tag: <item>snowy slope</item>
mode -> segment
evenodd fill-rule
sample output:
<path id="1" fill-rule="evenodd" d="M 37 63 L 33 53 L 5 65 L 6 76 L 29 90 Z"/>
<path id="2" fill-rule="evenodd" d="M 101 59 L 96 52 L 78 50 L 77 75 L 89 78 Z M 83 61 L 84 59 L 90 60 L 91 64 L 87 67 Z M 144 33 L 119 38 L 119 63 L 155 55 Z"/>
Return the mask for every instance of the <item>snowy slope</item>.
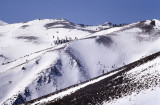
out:
<path id="1" fill-rule="evenodd" d="M 0 20 L 0 26 L 2 26 L 7 25 L 7 23 Z"/>
<path id="2" fill-rule="evenodd" d="M 138 67 L 137 67 L 125 74 L 127 78 L 129 78 L 130 79 L 132 84 L 135 83 L 134 85 L 135 87 L 131 90 L 130 90 L 131 92 L 127 94 L 128 93 L 123 94 L 121 98 L 117 99 L 114 99 L 110 101 L 105 101 L 104 100 L 103 105 L 159 105 L 160 103 L 160 99 L 159 101 L 160 96 L 159 91 L 160 93 L 160 83 L 159 79 L 160 71 L 160 57 L 158 57 L 158 58 L 152 61 Z"/>
<path id="3" fill-rule="evenodd" d="M 95 28 L 91 28 L 96 26 L 83 26 L 75 24 L 64 19 L 39 19 L 35 20 L 23 23 L 19 23 L 11 24 L 3 26 L 0 27 L 0 55 L 2 55 L 2 57 L 0 57 L 0 63 L 5 62 L 7 62 L 29 54 L 35 52 L 39 50 L 42 50 L 51 47 L 55 45 L 55 41 L 62 40 L 69 40 L 80 39 L 87 35 L 91 34 L 97 31 L 99 31 L 95 29 L 99 27 L 98 26 Z M 109 28 L 111 26 L 104 26 L 104 28 L 107 27 Z M 18 51 L 17 48 L 17 44 L 18 46 Z"/>
<path id="4" fill-rule="evenodd" d="M 0 61 L 3 65 L 0 65 L 0 104 L 22 103 L 45 95 L 63 89 L 67 87 L 90 79 L 98 76 L 102 74 L 110 71 L 137 60 L 143 57 L 159 51 L 160 49 L 159 41 L 160 41 L 160 20 L 148 20 L 143 22 L 139 22 L 128 25 L 121 27 L 115 27 L 103 30 L 98 31 L 94 29 L 90 30 L 86 28 L 88 26 L 83 26 L 74 24 L 66 20 L 62 19 L 46 19 L 44 20 L 36 20 L 25 23 L 20 23 L 8 25 L 0 27 L 0 34 L 1 32 L 0 41 L 1 48 L 0 53 Z M 81 40 L 76 40 L 66 43 L 58 45 L 58 46 L 53 43 L 59 36 L 59 39 L 65 39 L 65 37 L 74 39 L 76 37 Z"/>
<path id="5" fill-rule="evenodd" d="M 1 83 L 0 88 L 1 89 L 0 96 L 0 103 L 1 103 L 11 97 L 15 94 L 15 95 L 20 92 L 20 88 L 17 88 L 19 84 L 23 92 L 24 89 L 25 91 L 25 87 L 31 83 L 35 81 L 35 85 L 37 85 L 36 82 L 36 77 L 39 78 L 37 74 L 44 70 L 51 69 L 57 61 L 58 58 L 59 60 L 59 54 L 57 55 L 54 53 L 50 56 L 52 56 L 56 55 L 55 57 L 51 57 L 52 60 L 51 61 L 47 59 L 49 57 L 45 57 L 46 61 L 43 65 L 47 65 L 46 66 L 42 66 L 42 64 L 38 64 L 42 67 L 39 67 L 37 71 L 35 73 L 35 64 L 39 63 L 45 54 L 53 50 L 57 49 L 56 44 L 55 46 L 55 41 L 67 39 L 68 40 L 75 40 L 83 38 L 85 36 L 93 33 L 103 29 L 109 28 L 111 26 L 94 26 L 78 25 L 68 21 L 69 20 L 61 19 L 38 19 L 36 20 L 30 21 L 28 22 L 11 24 L 3 26 L 0 27 L 0 79 Z M 35 90 L 32 97 L 29 97 L 28 100 L 44 95 L 57 90 L 55 86 L 50 91 L 46 91 L 42 92 L 43 90 L 44 89 L 39 89 L 40 91 Z M 54 77 L 46 77 L 51 79 L 52 80 L 49 84 L 48 82 L 48 87 L 52 87 L 54 79 L 52 79 Z M 63 49 L 62 48 L 67 45 L 61 45 L 57 48 Z M 27 75 L 32 74 L 34 75 L 30 76 L 32 78 L 31 81 Z M 27 81 L 25 85 L 20 82 L 24 82 L 27 78 Z M 49 75 L 53 76 L 53 73 L 50 74 L 51 70 L 49 70 Z M 26 68 L 29 72 L 23 72 Z M 67 86 L 73 84 L 74 82 L 73 83 L 69 83 Z M 33 88 L 36 89 L 36 86 L 33 85 Z M 7 80 L 3 81 L 4 77 Z M 47 86 L 46 85 L 42 88 L 46 88 Z M 22 75 L 18 75 L 21 73 L 22 71 Z M 61 87 L 65 87 L 66 85 L 65 85 Z M 25 68 L 22 67 L 25 65 Z M 15 89 L 12 88 L 15 87 Z M 60 52 L 59 50 L 58 53 Z M 24 80 L 21 79 L 23 78 Z M 22 81 L 17 81 L 20 80 Z"/>
<path id="6" fill-rule="evenodd" d="M 87 30 L 83 31 L 84 30 L 80 30 L 74 27 L 75 24 L 69 22 L 69 21 L 62 19 L 51 19 L 37 20 L 39 19 L 32 21 L 24 23 L 20 23 L 12 24 L 0 27 L 0 43 L 1 47 L 0 54 L 3 55 L 6 61 L 13 60 L 31 53 L 50 47 L 54 46 L 54 41 L 57 40 L 69 38 L 72 39 L 85 37 L 83 36 L 87 35 L 91 33 Z M 19 45 L 18 47 L 18 51 L 17 49 L 17 45 Z"/>
<path id="7" fill-rule="evenodd" d="M 26 104 L 39 105 L 43 104 L 60 105 L 72 105 L 70 104 L 79 105 L 87 105 L 89 104 L 94 105 L 98 104 L 99 105 L 103 104 L 104 105 L 151 105 L 151 104 L 155 105 L 159 105 L 160 92 L 160 83 L 159 79 L 160 71 L 159 69 L 160 65 L 160 52 L 159 52 L 139 60 L 123 67 L 101 76 L 83 83 L 73 86 L 67 89 L 65 89 L 56 93 L 50 94 L 29 102 Z"/>

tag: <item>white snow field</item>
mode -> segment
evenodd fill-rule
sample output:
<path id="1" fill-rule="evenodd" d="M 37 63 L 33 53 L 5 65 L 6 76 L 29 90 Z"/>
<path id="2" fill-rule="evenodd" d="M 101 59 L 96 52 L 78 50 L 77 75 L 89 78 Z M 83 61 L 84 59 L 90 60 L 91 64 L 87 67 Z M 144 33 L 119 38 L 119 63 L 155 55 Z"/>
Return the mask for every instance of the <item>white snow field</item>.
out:
<path id="1" fill-rule="evenodd" d="M 22 103 L 65 88 L 72 85 L 77 84 L 90 79 L 98 76 L 102 74 L 110 71 L 137 60 L 143 57 L 154 53 L 160 51 L 160 21 L 155 19 L 142 22 L 138 22 L 120 27 L 114 27 L 106 25 L 94 26 L 88 26 L 78 25 L 70 22 L 64 19 L 48 19 L 40 20 L 39 19 L 24 23 L 18 23 L 5 25 L 0 27 L 0 104 L 7 104 Z M 76 40 L 61 44 L 57 45 L 53 42 L 58 39 L 76 39 Z"/>

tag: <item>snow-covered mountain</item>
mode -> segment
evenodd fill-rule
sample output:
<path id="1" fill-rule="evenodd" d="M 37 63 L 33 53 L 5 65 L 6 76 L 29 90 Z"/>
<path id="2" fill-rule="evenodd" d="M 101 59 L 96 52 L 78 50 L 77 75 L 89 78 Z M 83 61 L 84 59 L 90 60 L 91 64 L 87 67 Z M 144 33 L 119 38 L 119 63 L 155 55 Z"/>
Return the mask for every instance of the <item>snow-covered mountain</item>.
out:
<path id="1" fill-rule="evenodd" d="M 43 104 L 52 105 L 153 105 L 159 105 L 160 101 L 159 99 L 160 97 L 160 80 L 159 82 L 160 76 L 159 78 L 160 72 L 160 52 L 159 52 L 146 57 L 141 59 L 137 61 L 124 66 L 118 69 L 112 71 L 103 75 L 90 80 L 80 84 L 75 85 L 55 93 L 50 94 L 28 102 L 25 104 L 40 105 L 45 105 Z"/>
<path id="2" fill-rule="evenodd" d="M 120 67 L 144 57 L 154 53 L 160 50 L 160 21 L 155 19 L 135 23 L 119 27 L 101 26 L 92 26 L 78 25 L 68 21 L 64 19 L 49 19 L 39 20 L 29 21 L 31 22 L 11 24 L 0 27 L 0 84 L 0 104 L 12 104 L 23 103 L 25 102 L 65 88 L 72 85 L 77 84 L 113 70 Z M 97 27 L 103 27 L 103 29 L 99 28 Z"/>
<path id="3" fill-rule="evenodd" d="M 114 25 L 110 22 L 105 22 L 104 24 L 98 25 L 101 26 L 110 26 Z"/>
<path id="4" fill-rule="evenodd" d="M 0 20 L 0 26 L 8 25 L 7 24 L 7 23 L 3 21 Z"/>
<path id="5" fill-rule="evenodd" d="M 95 32 L 101 30 L 99 29 L 103 27 L 98 28 L 98 26 L 92 26 L 78 25 L 68 21 L 69 20 L 61 19 L 39 19 L 24 23 L 22 23 L 10 24 L 5 26 L 1 26 L 0 29 L 0 55 L 2 55 L 0 58 L 1 59 L 5 60 L 5 62 L 11 61 L 28 54 L 51 47 L 55 46 L 55 44 L 62 43 L 65 41 L 75 40 L 76 39 L 80 39 L 87 35 L 89 35 Z M 111 26 L 105 26 L 103 28 L 108 28 Z M 0 60 L 0 63 L 2 63 L 2 60 Z M 97 28 L 98 30 L 95 29 Z M 17 49 L 18 46 L 18 51 Z"/>

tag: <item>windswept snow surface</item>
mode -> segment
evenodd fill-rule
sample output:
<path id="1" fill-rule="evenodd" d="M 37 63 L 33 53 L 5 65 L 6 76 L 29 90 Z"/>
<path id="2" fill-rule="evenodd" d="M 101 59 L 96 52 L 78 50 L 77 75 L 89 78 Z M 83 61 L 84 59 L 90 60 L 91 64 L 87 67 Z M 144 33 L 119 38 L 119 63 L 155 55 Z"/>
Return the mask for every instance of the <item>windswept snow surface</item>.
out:
<path id="1" fill-rule="evenodd" d="M 120 27 L 114 27 L 109 29 L 103 30 L 95 30 L 94 28 L 88 29 L 90 26 L 77 25 L 66 20 L 62 19 L 46 19 L 42 20 L 36 20 L 24 23 L 19 23 L 6 25 L 0 27 L 0 92 L 0 104 L 5 104 L 22 103 L 56 91 L 63 89 L 72 85 L 77 84 L 90 79 L 93 78 L 129 63 L 156 52 L 160 50 L 160 24 L 159 20 L 149 20 L 142 22 L 135 23 L 128 25 Z M 56 46 L 54 42 L 57 38 L 61 39 L 65 39 L 66 37 L 74 39 L 77 38 L 81 40 L 76 40 Z M 109 26 L 100 26 L 104 28 Z"/>

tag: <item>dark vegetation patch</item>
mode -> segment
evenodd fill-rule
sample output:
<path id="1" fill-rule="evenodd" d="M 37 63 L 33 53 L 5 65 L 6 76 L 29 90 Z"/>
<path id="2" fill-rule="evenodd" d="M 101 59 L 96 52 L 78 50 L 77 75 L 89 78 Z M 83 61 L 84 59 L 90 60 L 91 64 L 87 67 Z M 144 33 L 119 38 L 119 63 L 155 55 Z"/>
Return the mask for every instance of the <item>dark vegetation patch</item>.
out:
<path id="1" fill-rule="evenodd" d="M 20 93 L 15 101 L 12 105 L 18 105 L 22 103 L 26 102 L 26 99 L 23 98 L 21 94 Z"/>
<path id="2" fill-rule="evenodd" d="M 35 36 L 19 36 L 15 38 L 19 39 L 23 39 L 27 41 L 25 42 L 29 42 L 38 43 L 38 40 L 39 38 Z"/>
<path id="3" fill-rule="evenodd" d="M 141 30 L 142 28 L 142 32 L 138 33 L 139 35 L 140 36 L 136 36 L 139 41 L 152 41 L 157 40 L 160 36 L 160 30 L 153 27 L 157 24 L 156 23 L 155 20 L 153 20 L 149 23 L 151 24 L 145 24 L 146 21 L 142 21 L 137 25 L 136 26 L 140 28 Z M 146 34 L 150 35 L 147 37 L 142 37 Z"/>
<path id="4" fill-rule="evenodd" d="M 38 38 L 39 37 L 31 36 L 20 36 L 15 38 L 22 39 L 33 40 L 37 40 Z"/>
<path id="5" fill-rule="evenodd" d="M 76 25 L 74 23 L 70 22 L 69 23 L 61 22 L 60 21 L 58 22 L 49 23 L 43 26 L 47 29 L 58 28 L 63 28 L 74 29 L 90 32 L 88 33 L 93 33 L 98 31 L 89 30 L 85 29 L 79 29 L 75 28 Z M 81 25 L 79 25 L 83 27 L 85 26 Z M 58 25 L 62 25 L 63 26 L 58 26 Z M 56 25 L 57 25 L 57 26 L 56 27 Z"/>
<path id="6" fill-rule="evenodd" d="M 26 87 L 25 90 L 24 95 L 27 97 L 31 96 L 31 93 L 28 87 Z"/>
<path id="7" fill-rule="evenodd" d="M 151 24 L 146 24 L 146 21 L 140 21 L 140 23 L 133 25 L 130 26 L 129 24 L 129 27 L 126 27 L 118 31 L 115 31 L 118 32 L 124 31 L 135 28 L 140 28 L 142 31 L 143 32 L 138 34 L 145 34 L 143 33 L 147 34 L 151 34 L 153 31 L 155 24 L 156 24 L 154 20 L 153 20 L 149 23 Z M 114 33 L 115 33 L 115 32 L 114 32 Z"/>
<path id="8" fill-rule="evenodd" d="M 160 52 L 158 52 L 147 57 L 139 60 L 135 62 L 129 64 L 120 68 L 105 74 L 102 75 L 107 75 L 109 74 L 117 71 L 117 73 L 111 76 L 93 84 L 87 86 L 67 96 L 65 96 L 61 99 L 57 99 L 51 102 L 44 103 L 42 104 L 55 105 L 94 105 L 101 104 L 105 101 L 110 101 L 114 99 L 118 99 L 118 98 L 132 94 L 132 92 L 137 92 L 137 95 L 141 90 L 146 89 L 159 85 L 160 83 L 159 78 L 160 80 L 160 74 L 157 74 L 159 75 L 153 77 L 153 75 L 151 76 L 150 74 L 142 76 L 138 81 L 133 79 L 133 77 L 135 77 L 140 74 L 143 73 L 143 69 L 142 72 L 138 74 L 134 73 L 136 75 L 128 75 L 127 72 L 134 68 L 150 61 L 160 56 Z M 26 103 L 26 104 L 30 104 L 34 102 L 50 96 L 54 95 L 58 93 L 82 84 L 86 82 L 84 82 L 79 84 L 78 84 L 56 92 L 39 98 Z M 149 67 L 144 70 L 146 70 L 149 68 L 153 67 L 151 66 L 149 66 Z M 145 79 L 145 81 L 142 81 L 141 79 Z M 90 79 L 89 81 L 85 81 L 87 82 L 91 81 Z M 99 77 L 94 78 L 95 79 Z"/>
<path id="9" fill-rule="evenodd" d="M 1 58 L 8 59 L 8 58 L 1 54 L 0 57 Z"/>
<path id="10" fill-rule="evenodd" d="M 57 28 L 66 28 L 73 29 L 75 25 L 76 24 L 71 23 L 67 23 L 59 22 L 52 22 L 54 23 L 49 23 L 44 26 L 46 29 Z M 55 25 L 61 25 L 63 26 L 58 26 Z M 55 26 L 56 26 L 57 27 L 53 27 Z"/>
<path id="11" fill-rule="evenodd" d="M 59 39 L 59 37 L 57 37 L 57 40 L 54 40 L 54 44 L 57 45 L 70 42 L 71 41 L 79 39 L 76 37 L 74 38 L 76 39 L 72 39 L 70 36 L 68 39 L 67 35 L 65 39 Z"/>
<path id="12" fill-rule="evenodd" d="M 98 36 L 96 39 L 96 41 L 97 43 L 102 44 L 107 47 L 111 46 L 112 42 L 113 44 L 113 39 L 112 41 L 111 37 L 107 36 Z"/>
<path id="13" fill-rule="evenodd" d="M 80 27 L 84 27 L 89 26 L 91 25 L 80 24 L 76 24 L 79 25 Z"/>
<path id="14" fill-rule="evenodd" d="M 87 31 L 85 32 L 93 33 L 97 32 L 97 31 L 84 29 L 76 29 L 78 30 Z"/>
<path id="15" fill-rule="evenodd" d="M 152 32 L 155 25 L 155 21 L 153 20 L 149 23 L 151 24 L 146 24 L 145 21 L 141 21 L 137 26 L 138 27 L 141 29 L 142 29 L 143 33 L 147 33 L 150 34 Z"/>
<path id="16" fill-rule="evenodd" d="M 24 67 L 22 67 L 22 70 L 26 70 L 26 68 Z"/>
<path id="17" fill-rule="evenodd" d="M 20 27 L 23 29 L 24 29 L 30 26 L 28 25 L 24 25 Z"/>

